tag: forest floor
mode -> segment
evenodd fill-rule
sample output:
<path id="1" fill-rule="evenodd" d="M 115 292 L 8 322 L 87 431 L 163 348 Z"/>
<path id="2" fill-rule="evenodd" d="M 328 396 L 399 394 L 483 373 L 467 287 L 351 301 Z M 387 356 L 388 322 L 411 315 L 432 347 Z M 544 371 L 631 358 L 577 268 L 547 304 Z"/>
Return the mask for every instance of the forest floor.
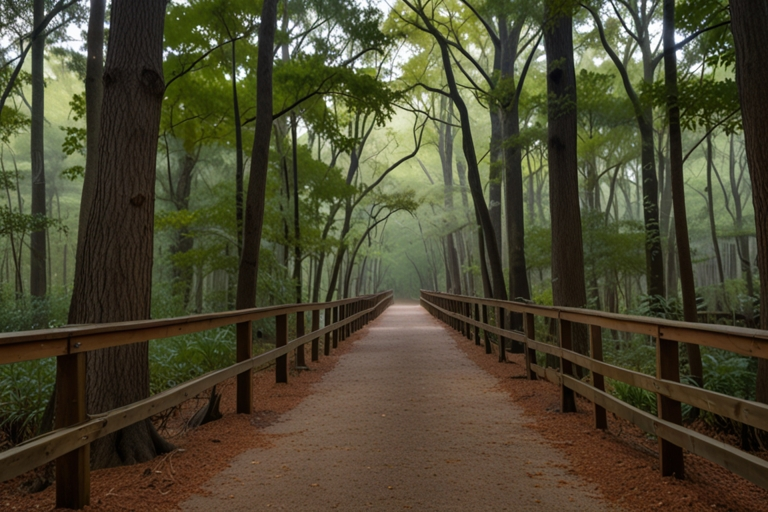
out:
<path id="1" fill-rule="evenodd" d="M 521 486 L 535 494 L 546 481 L 556 478 L 552 493 L 581 494 L 577 499 L 588 508 L 619 508 L 625 510 L 768 510 L 768 492 L 697 456 L 686 454 L 686 479 L 661 478 L 658 470 L 657 443 L 628 423 L 609 415 L 609 430 L 604 432 L 593 429 L 591 403 L 578 400 L 579 413 L 559 414 L 559 388 L 547 382 L 525 380 L 522 356 L 512 356 L 507 364 L 499 364 L 495 356 L 485 355 L 483 348 L 446 328 L 417 308 L 431 328 L 442 330 L 442 340 L 452 339 L 450 346 L 465 354 L 462 370 L 481 369 L 491 386 L 486 394 L 503 395 L 503 408 L 519 410 L 519 420 L 506 415 L 503 434 L 493 434 L 498 424 L 486 432 L 472 416 L 473 428 L 503 451 L 508 441 L 518 450 L 527 450 L 526 445 L 541 446 L 549 458 L 555 453 L 559 464 L 538 464 L 535 471 L 524 471 Z M 171 439 L 178 449 L 147 463 L 92 472 L 91 510 L 176 510 L 193 495 L 215 497 L 211 482 L 221 487 L 222 478 L 239 478 L 230 474 L 238 461 L 247 463 L 256 475 L 271 462 L 278 462 L 271 447 L 293 446 L 304 433 L 285 429 L 316 402 L 322 402 L 338 372 L 330 373 L 345 354 L 374 350 L 372 343 L 354 343 L 379 328 L 395 311 L 391 308 L 385 315 L 344 342 L 331 355 L 311 364 L 312 370 L 291 376 L 288 386 L 275 384 L 273 372 L 265 370 L 254 375 L 255 412 L 250 418 L 234 414 L 234 387 L 231 382 L 223 387 L 222 410 L 225 418 L 190 431 L 179 428 L 202 402 L 190 401 L 169 420 Z M 53 510 L 55 498 L 53 486 L 37 494 L 25 494 L 18 487 L 31 476 L 26 475 L 0 485 L 0 510 Z M 493 470 L 490 476 L 472 473 L 459 467 L 460 479 L 450 478 L 453 486 L 465 480 L 492 493 L 493 482 L 508 482 Z M 295 480 L 289 468 L 278 467 L 280 473 L 250 495 L 260 496 L 258 502 L 245 501 L 245 506 L 265 505 L 261 491 L 274 486 L 285 473 Z M 509 508 L 520 511 L 518 496 L 507 492 Z M 526 502 L 529 508 L 546 508 L 533 499 Z M 450 437 L 438 432 L 434 437 L 450 444 Z M 392 339 L 395 329 L 391 326 L 381 334 Z M 453 382 L 466 390 L 466 377 Z M 388 501 L 407 509 L 408 501 Z M 214 502 L 233 510 L 235 503 Z M 596 492 L 604 501 L 589 501 Z M 461 466 L 448 458 L 443 464 Z M 235 501 L 234 491 L 223 497 Z M 579 509 L 574 501 L 565 509 Z M 421 353 L 427 359 L 434 357 L 432 352 Z M 339 437 L 336 446 L 348 442 Z M 319 490 L 309 484 L 308 492 Z M 344 363 L 337 369 L 346 371 Z M 471 400 L 486 399 L 478 395 Z"/>

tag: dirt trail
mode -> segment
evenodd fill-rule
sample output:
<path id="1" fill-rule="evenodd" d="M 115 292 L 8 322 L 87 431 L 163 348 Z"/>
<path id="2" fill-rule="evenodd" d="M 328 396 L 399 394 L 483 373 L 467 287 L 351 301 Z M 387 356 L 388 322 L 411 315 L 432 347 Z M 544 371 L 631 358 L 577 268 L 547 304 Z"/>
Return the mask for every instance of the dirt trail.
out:
<path id="1" fill-rule="evenodd" d="M 207 483 L 207 496 L 194 496 L 180 506 L 185 510 L 359 510 L 368 508 L 380 510 L 599 510 L 612 508 L 590 487 L 573 475 L 565 458 L 533 431 L 525 427 L 521 411 L 497 385 L 496 379 L 477 367 L 459 349 L 443 327 L 418 305 L 398 305 L 390 307 L 316 388 L 316 392 L 265 430 L 276 437 L 273 448 L 249 450 L 233 460 L 230 467 Z"/>

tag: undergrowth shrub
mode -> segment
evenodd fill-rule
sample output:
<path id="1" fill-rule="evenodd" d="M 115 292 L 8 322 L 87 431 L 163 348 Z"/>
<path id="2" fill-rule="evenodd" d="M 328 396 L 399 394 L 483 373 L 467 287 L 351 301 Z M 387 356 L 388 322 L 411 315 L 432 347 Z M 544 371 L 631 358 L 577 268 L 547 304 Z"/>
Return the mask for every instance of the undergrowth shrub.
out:
<path id="1" fill-rule="evenodd" d="M 15 445 L 38 434 L 41 419 L 51 397 L 55 380 L 56 364 L 54 357 L 32 361 L 28 361 L 0 366 L 0 432 L 8 443 Z"/>

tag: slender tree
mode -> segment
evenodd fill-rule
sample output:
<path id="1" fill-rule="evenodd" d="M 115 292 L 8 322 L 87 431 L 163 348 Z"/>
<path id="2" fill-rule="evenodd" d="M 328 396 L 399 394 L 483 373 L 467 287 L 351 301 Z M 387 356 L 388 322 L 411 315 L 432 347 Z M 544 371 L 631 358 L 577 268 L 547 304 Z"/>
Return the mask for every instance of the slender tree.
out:
<path id="1" fill-rule="evenodd" d="M 675 41 L 675 0 L 664 0 L 663 11 L 663 35 L 665 80 L 668 114 L 670 150 L 670 170 L 672 197 L 674 212 L 674 227 L 679 265 L 684 317 L 685 321 L 694 322 L 698 320 L 691 255 L 689 241 L 684 189 L 682 137 L 680 123 L 680 111 L 678 103 L 677 64 Z M 700 349 L 697 344 L 686 344 L 691 374 L 699 386 L 703 386 L 703 370 Z"/>
<path id="2" fill-rule="evenodd" d="M 263 226 L 265 197 L 273 116 L 273 106 L 272 85 L 274 44 L 277 19 L 277 0 L 264 0 L 258 34 L 257 97 L 255 129 L 250 169 L 250 175 L 245 207 L 243 243 L 239 266 L 236 305 L 237 310 L 256 306 L 256 295 L 259 264 L 259 252 Z"/>

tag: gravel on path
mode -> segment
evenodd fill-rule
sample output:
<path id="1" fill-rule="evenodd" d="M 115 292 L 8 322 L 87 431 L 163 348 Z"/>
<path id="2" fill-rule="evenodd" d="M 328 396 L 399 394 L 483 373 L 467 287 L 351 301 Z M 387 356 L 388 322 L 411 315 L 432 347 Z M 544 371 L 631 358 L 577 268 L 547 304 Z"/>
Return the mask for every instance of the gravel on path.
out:
<path id="1" fill-rule="evenodd" d="M 207 483 L 205 496 L 196 495 L 180 505 L 184 511 L 221 510 L 403 510 L 601 510 L 614 508 L 602 499 L 594 487 L 577 478 L 564 457 L 524 424 L 529 421 L 498 385 L 498 381 L 466 357 L 446 329 L 417 305 L 392 305 L 315 388 L 315 393 L 265 430 L 277 436 L 272 447 L 248 450 L 232 461 L 231 466 Z"/>

